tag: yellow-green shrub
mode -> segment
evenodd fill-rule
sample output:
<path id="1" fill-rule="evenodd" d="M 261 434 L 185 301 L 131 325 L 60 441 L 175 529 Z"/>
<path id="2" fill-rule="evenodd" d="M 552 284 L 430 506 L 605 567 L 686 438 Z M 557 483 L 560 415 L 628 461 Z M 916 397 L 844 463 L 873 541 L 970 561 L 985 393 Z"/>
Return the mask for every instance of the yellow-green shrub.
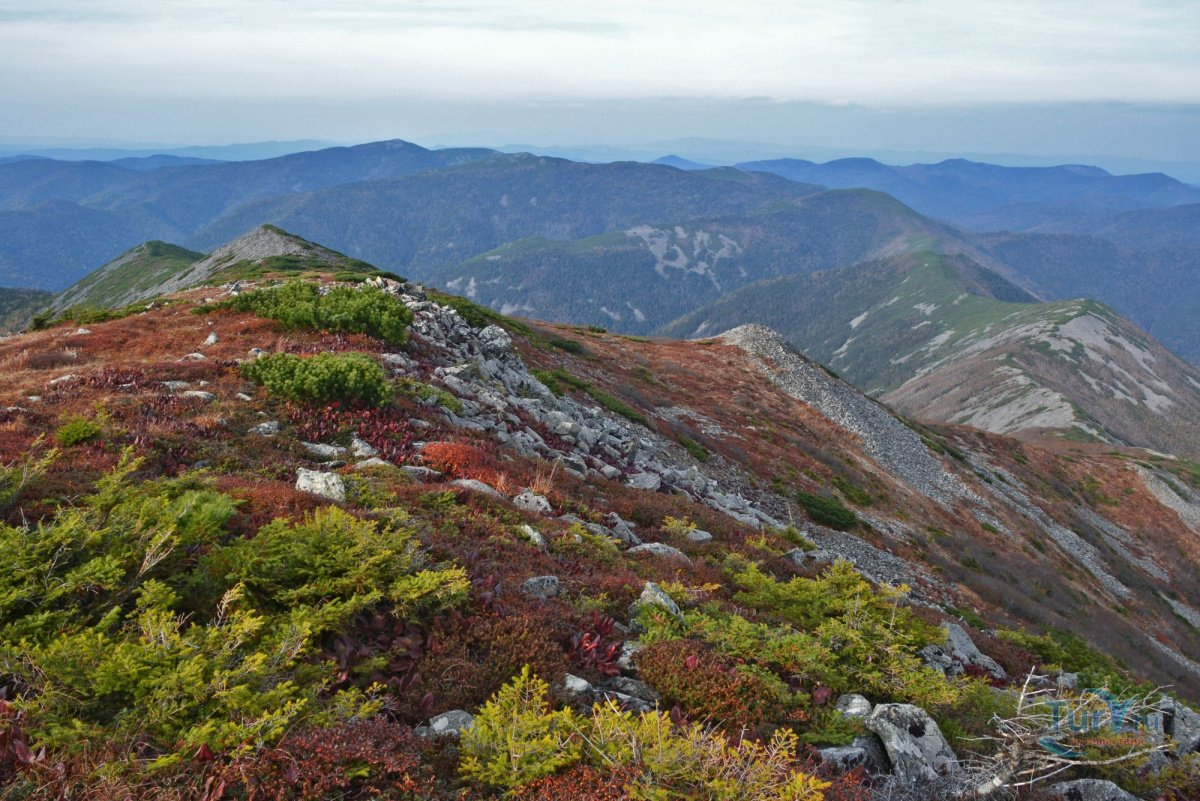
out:
<path id="1" fill-rule="evenodd" d="M 463 777 L 508 791 L 581 762 L 612 770 L 628 769 L 633 777 L 627 791 L 632 798 L 653 801 L 686 798 L 702 801 L 819 801 L 827 784 L 797 769 L 797 736 L 787 729 L 779 729 L 768 742 L 760 744 L 747 739 L 734 743 L 725 734 L 698 723 L 676 728 L 668 714 L 656 711 L 641 713 L 623 711 L 614 701 L 595 705 L 590 716 L 580 716 L 568 710 L 552 711 L 546 699 L 547 685 L 526 668 L 482 709 L 461 741 L 463 757 L 459 767 Z"/>
<path id="2" fill-rule="evenodd" d="M 302 718 L 315 725 L 369 712 L 375 704 L 358 690 L 332 690 L 337 667 L 318 652 L 319 639 L 363 610 L 387 606 L 405 613 L 450 605 L 466 594 L 467 580 L 462 569 L 425 564 L 411 528 L 361 521 L 334 507 L 295 524 L 279 521 L 261 530 L 259 539 L 228 541 L 227 523 L 234 513 L 234 500 L 193 479 L 136 483 L 129 480 L 138 463 L 126 455 L 117 469 L 101 480 L 92 496 L 35 527 L 0 526 L 0 548 L 6 567 L 0 574 L 0 684 L 8 686 L 35 745 L 64 749 L 99 742 L 143 743 L 163 754 L 180 753 L 206 745 L 216 750 L 245 748 L 271 742 Z"/>

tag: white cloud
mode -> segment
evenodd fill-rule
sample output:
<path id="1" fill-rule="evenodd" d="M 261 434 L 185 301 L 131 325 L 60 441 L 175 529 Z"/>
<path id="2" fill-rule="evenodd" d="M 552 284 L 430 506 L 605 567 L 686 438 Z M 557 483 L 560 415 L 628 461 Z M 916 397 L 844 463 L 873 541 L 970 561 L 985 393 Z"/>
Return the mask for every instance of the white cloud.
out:
<path id="1" fill-rule="evenodd" d="M 795 0 L 584 2 L 578 0 L 487 2 L 256 0 L 201 2 L 178 0 L 0 0 L 0 96 L 37 97 L 52 102 L 105 92 L 121 97 L 360 98 L 414 97 L 486 98 L 751 97 L 866 104 L 1100 100 L 1200 102 L 1200 81 L 1190 80 L 1200 66 L 1200 3 L 1117 0 Z"/>

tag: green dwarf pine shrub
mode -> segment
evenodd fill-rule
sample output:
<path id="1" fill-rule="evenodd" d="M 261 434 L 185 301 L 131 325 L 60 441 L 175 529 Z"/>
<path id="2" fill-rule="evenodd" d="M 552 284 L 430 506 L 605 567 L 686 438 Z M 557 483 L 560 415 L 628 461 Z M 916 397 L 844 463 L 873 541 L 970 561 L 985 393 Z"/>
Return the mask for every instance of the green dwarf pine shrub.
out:
<path id="1" fill-rule="evenodd" d="M 393 399 L 393 389 L 381 367 L 369 357 L 358 353 L 335 354 L 323 353 L 312 357 L 303 358 L 289 354 L 271 354 L 243 364 L 241 370 L 246 378 L 266 387 L 270 394 L 285 399 L 314 404 L 323 404 L 336 402 L 369 406 L 383 406 Z"/>
<path id="2" fill-rule="evenodd" d="M 322 294 L 316 284 L 295 280 L 274 288 L 261 289 L 241 294 L 221 306 L 275 320 L 287 329 L 311 328 L 339 333 L 360 333 L 375 337 L 394 345 L 403 344 L 413 315 L 405 304 L 394 296 L 373 287 L 335 287 Z"/>

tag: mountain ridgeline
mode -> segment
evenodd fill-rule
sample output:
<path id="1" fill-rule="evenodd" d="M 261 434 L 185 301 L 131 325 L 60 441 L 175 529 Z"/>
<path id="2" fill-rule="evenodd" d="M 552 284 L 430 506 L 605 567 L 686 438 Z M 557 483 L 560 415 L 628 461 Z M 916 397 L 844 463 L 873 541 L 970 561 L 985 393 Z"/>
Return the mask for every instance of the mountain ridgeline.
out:
<path id="1" fill-rule="evenodd" d="M 1051 431 L 1195 454 L 1196 373 L 1160 346 L 1155 337 L 1185 358 L 1200 354 L 1200 329 L 1193 313 L 1200 257 L 1187 231 L 1196 190 L 1164 176 L 1113 176 L 1093 168 L 1014 169 L 957 161 L 897 168 L 859 159 L 822 165 L 784 161 L 715 169 L 673 158 L 658 164 L 593 164 L 476 149 L 430 150 L 404 142 L 384 142 L 252 162 L 131 167 L 38 160 L 0 165 L 0 225 L 28 226 L 0 240 L 0 272 L 6 248 L 18 248 L 21 267 L 69 263 L 62 255 L 90 230 L 109 243 L 139 226 L 172 234 L 179 246 L 153 241 L 129 249 L 54 299 L 52 313 L 74 306 L 117 307 L 190 286 L 274 273 L 297 275 L 314 266 L 370 273 L 368 262 L 427 281 L 502 312 L 646 335 L 704 336 L 747 323 L 768 323 L 804 351 L 909 414 L 1010 433 Z M 936 216 L 964 225 L 970 215 L 1006 213 L 1019 202 L 1074 210 L 1071 215 L 1045 216 L 1045 230 L 985 233 L 953 227 Z M 67 234 L 30 259 L 28 249 L 44 236 L 48 214 Z M 38 269 L 40 283 L 64 282 L 62 270 Z M 945 376 L 968 367 L 972 380 L 956 385 Z M 116 225 L 71 222 L 74 214 Z M 1117 342 L 1109 353 L 1088 338 Z M 1157 232 L 1139 245 L 1134 230 Z M 214 249 L 236 238 L 233 252 Z"/>

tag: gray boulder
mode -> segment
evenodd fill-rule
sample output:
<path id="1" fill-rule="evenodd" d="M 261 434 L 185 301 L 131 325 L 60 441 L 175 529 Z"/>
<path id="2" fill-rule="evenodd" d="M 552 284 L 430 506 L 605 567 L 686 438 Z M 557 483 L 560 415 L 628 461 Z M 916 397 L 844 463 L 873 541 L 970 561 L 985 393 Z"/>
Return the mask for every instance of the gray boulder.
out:
<path id="1" fill-rule="evenodd" d="M 513 498 L 513 504 L 519 509 L 530 512 L 540 514 L 550 514 L 553 510 L 551 505 L 547 498 L 546 498 L 527 489 Z"/>
<path id="2" fill-rule="evenodd" d="M 713 535 L 709 532 L 697 529 L 690 530 L 686 536 L 686 538 L 693 543 L 705 543 L 709 542 L 713 539 Z"/>
<path id="3" fill-rule="evenodd" d="M 364 470 L 382 467 L 394 467 L 391 463 L 376 456 L 374 456 L 358 462 L 354 465 L 354 470 Z"/>
<path id="4" fill-rule="evenodd" d="M 428 732 L 430 736 L 437 737 L 451 735 L 458 736 L 473 725 L 473 715 L 463 710 L 451 710 L 432 717 L 429 721 Z"/>
<path id="5" fill-rule="evenodd" d="M 350 446 L 350 450 L 354 458 L 363 459 L 379 456 L 379 450 L 355 434 L 352 438 Z"/>
<path id="6" fill-rule="evenodd" d="M 914 784 L 956 772 L 958 768 L 957 757 L 949 746 L 935 721 L 922 708 L 909 704 L 880 704 L 875 707 L 863 723 L 881 739 L 896 776 L 903 784 Z"/>
<path id="7" fill-rule="evenodd" d="M 301 442 L 302 447 L 312 456 L 318 459 L 333 459 L 339 457 L 345 452 L 345 448 L 327 444 L 319 443 Z"/>
<path id="8" fill-rule="evenodd" d="M 868 773 L 874 776 L 880 776 L 892 773 L 891 763 L 881 739 L 872 732 L 855 738 L 850 745 L 862 749 L 866 756 L 865 766 Z"/>
<path id="9" fill-rule="evenodd" d="M 213 393 L 201 390 L 189 390 L 181 393 L 180 397 L 200 400 L 204 402 L 212 402 L 216 400 L 216 397 Z"/>
<path id="10" fill-rule="evenodd" d="M 281 427 L 279 421 L 268 421 L 259 424 L 251 428 L 248 433 L 267 437 L 274 436 L 279 433 Z"/>
<path id="11" fill-rule="evenodd" d="M 295 486 L 296 490 L 316 495 L 337 502 L 344 502 L 346 498 L 346 489 L 342 477 L 336 473 L 316 471 L 299 468 Z"/>
<path id="12" fill-rule="evenodd" d="M 952 656 L 964 665 L 970 665 L 982 670 L 995 679 L 1003 681 L 1008 679 L 1006 671 L 994 660 L 980 652 L 966 631 L 960 626 L 954 623 L 944 622 L 940 625 L 947 635 L 946 648 Z"/>
<path id="13" fill-rule="evenodd" d="M 818 754 L 821 761 L 836 773 L 846 773 L 866 764 L 868 757 L 867 752 L 862 748 L 854 746 L 838 746 L 818 749 Z"/>
<path id="14" fill-rule="evenodd" d="M 520 592 L 525 596 L 540 601 L 545 601 L 558 595 L 560 591 L 560 581 L 555 575 L 531 577 L 522 583 Z"/>
<path id="15" fill-rule="evenodd" d="M 626 484 L 632 488 L 650 491 L 658 491 L 662 485 L 662 481 L 661 477 L 653 473 L 645 472 L 631 474 L 626 481 Z"/>
<path id="16" fill-rule="evenodd" d="M 631 547 L 627 552 L 631 554 L 644 553 L 649 553 L 661 557 L 677 559 L 690 562 L 690 559 L 680 550 L 672 546 L 663 543 L 651 542 Z"/>
<path id="17" fill-rule="evenodd" d="M 474 479 L 458 479 L 449 483 L 453 486 L 487 495 L 497 499 L 507 501 L 506 497 L 496 489 L 485 483 Z"/>
<path id="18" fill-rule="evenodd" d="M 682 620 L 682 613 L 676 602 L 654 582 L 646 582 L 639 598 L 632 606 L 631 613 L 636 615 L 637 607 L 644 605 L 654 605 L 662 608 L 675 618 Z"/>
<path id="19" fill-rule="evenodd" d="M 433 482 L 442 478 L 443 474 L 438 471 L 422 466 L 406 465 L 401 467 L 402 471 L 411 478 L 417 481 L 424 482 Z"/>
<path id="20" fill-rule="evenodd" d="M 836 700 L 836 708 L 846 719 L 851 720 L 855 719 L 864 720 L 871 714 L 873 708 L 871 703 L 862 695 L 854 694 L 843 694 Z"/>
<path id="21" fill-rule="evenodd" d="M 1175 753 L 1180 756 L 1184 756 L 1200 749 L 1200 715 L 1188 707 L 1169 698 L 1164 698 L 1159 707 L 1163 714 L 1163 728 L 1165 733 L 1175 741 Z"/>
<path id="22" fill-rule="evenodd" d="M 1094 779 L 1080 779 L 1052 785 L 1045 790 L 1045 796 L 1056 801 L 1139 801 L 1136 797 L 1109 781 Z"/>

